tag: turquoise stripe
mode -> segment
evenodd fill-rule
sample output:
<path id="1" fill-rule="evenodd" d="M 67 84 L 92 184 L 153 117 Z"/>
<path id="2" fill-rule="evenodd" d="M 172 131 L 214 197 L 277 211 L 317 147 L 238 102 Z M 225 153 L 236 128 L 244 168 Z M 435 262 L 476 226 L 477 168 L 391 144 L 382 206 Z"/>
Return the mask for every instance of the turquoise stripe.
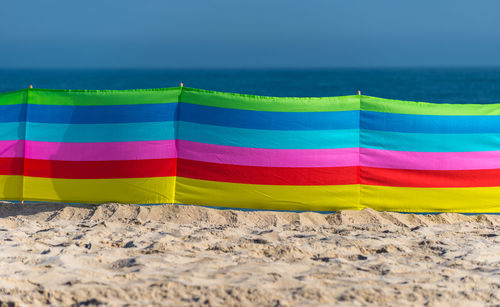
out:
<path id="1" fill-rule="evenodd" d="M 36 123 L 28 123 L 27 134 L 27 140 L 37 141 L 60 142 L 115 142 L 138 141 L 168 140 L 175 139 L 175 122 L 151 122 L 147 123 L 108 124 L 58 124 Z"/>
<path id="2" fill-rule="evenodd" d="M 312 149 L 335 148 L 350 148 L 359 147 L 357 129 L 326 130 L 312 131 L 296 131 L 264 130 L 215 126 L 183 122 L 179 122 L 178 139 L 220 145 L 259 148 L 282 149 Z M 167 140 L 175 139 L 175 122 L 153 122 L 151 123 L 104 124 L 62 124 L 28 123 L 27 139 L 35 141 L 66 142 L 113 142 Z M 368 130 L 361 130 L 361 147 L 401 151 L 438 152 L 463 152 L 500 150 L 500 133 L 463 134 L 409 133 Z M 24 136 L 24 123 L 14 122 L 10 123 L 0 123 L 0 140 L 22 140 Z"/>
<path id="3" fill-rule="evenodd" d="M 25 131 L 24 122 L 9 122 L 7 123 L 0 123 L 0 139 L 1 141 L 10 140 L 23 140 L 24 138 Z"/>
<path id="4" fill-rule="evenodd" d="M 357 129 L 305 131 L 264 130 L 215 126 L 183 122 L 179 122 L 178 139 L 204 143 L 231 146 L 278 149 L 312 149 L 335 148 L 350 148 L 359 147 Z M 151 123 L 104 124 L 62 124 L 28 123 L 27 139 L 35 141 L 66 142 L 113 142 L 167 140 L 175 139 L 175 122 L 153 122 Z M 463 134 L 409 133 L 368 130 L 363 129 L 361 133 L 361 147 L 401 151 L 440 152 L 463 152 L 500 150 L 500 133 Z M 10 123 L 0 123 L 0 140 L 22 140 L 24 136 L 24 123 L 14 122 Z"/>
<path id="5" fill-rule="evenodd" d="M 368 148 L 402 151 L 431 152 L 463 152 L 500 150 L 500 133 L 491 133 L 453 134 L 447 133 L 443 134 L 431 133 L 410 133 L 396 132 L 380 131 L 361 129 L 361 147 Z"/>
<path id="6" fill-rule="evenodd" d="M 196 142 L 220 145 L 256 148 L 283 149 L 319 149 L 348 148 L 359 147 L 358 137 L 359 133 L 359 129 L 320 130 L 314 131 L 306 130 L 298 131 L 266 130 L 239 128 L 225 127 L 183 122 L 179 122 L 179 126 L 178 139 Z"/>
<path id="7" fill-rule="evenodd" d="M 183 122 L 179 122 L 178 139 L 220 145 L 259 148 L 282 149 L 312 149 L 335 148 L 353 148 L 359 146 L 357 129 L 320 130 L 316 131 L 292 131 L 252 129 L 225 127 Z M 152 122 L 150 123 L 103 124 L 64 124 L 28 123 L 27 140 L 36 141 L 59 142 L 116 142 L 166 140 L 175 139 L 175 122 Z M 2 132 L 0 136 L 4 140 L 23 139 L 24 133 L 19 123 L 0 123 L 0 128 Z"/>

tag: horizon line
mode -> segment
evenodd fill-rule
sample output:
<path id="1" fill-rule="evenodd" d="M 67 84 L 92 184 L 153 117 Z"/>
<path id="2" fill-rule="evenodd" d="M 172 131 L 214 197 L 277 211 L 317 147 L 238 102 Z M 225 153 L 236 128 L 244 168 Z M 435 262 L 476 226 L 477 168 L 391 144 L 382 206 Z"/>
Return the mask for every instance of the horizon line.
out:
<path id="1" fill-rule="evenodd" d="M 177 70 L 187 70 L 185 71 L 194 70 L 339 70 L 372 69 L 443 69 L 486 68 L 500 68 L 500 64 L 498 65 L 399 65 L 373 66 L 369 65 L 363 66 L 327 66 L 323 67 L 317 66 L 299 66 L 295 67 L 291 66 L 276 67 L 262 66 L 252 67 L 242 66 L 240 67 L 236 66 L 220 67 L 222 66 L 200 67 L 151 67 L 147 66 L 141 67 L 125 67 L 91 67 L 85 66 L 63 67 L 27 67 L 23 66 L 17 67 L 0 67 L 0 71 L 13 70 Z"/>

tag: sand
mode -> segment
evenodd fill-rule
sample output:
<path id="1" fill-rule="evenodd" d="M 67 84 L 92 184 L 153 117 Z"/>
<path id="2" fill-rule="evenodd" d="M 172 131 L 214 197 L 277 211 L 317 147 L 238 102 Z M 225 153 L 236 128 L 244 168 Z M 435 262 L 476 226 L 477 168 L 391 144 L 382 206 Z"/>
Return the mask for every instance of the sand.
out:
<path id="1" fill-rule="evenodd" d="M 112 306 L 129 305 L 250 306 L 334 305 L 351 306 L 379 305 L 398 306 L 491 306 L 500 305 L 500 216 L 490 215 L 468 216 L 457 214 L 421 215 L 376 212 L 372 210 L 348 211 L 332 214 L 273 212 L 248 212 L 189 206 L 164 205 L 152 207 L 114 204 L 73 206 L 54 204 L 25 205 L 0 203 L 0 305 L 108 305 Z"/>

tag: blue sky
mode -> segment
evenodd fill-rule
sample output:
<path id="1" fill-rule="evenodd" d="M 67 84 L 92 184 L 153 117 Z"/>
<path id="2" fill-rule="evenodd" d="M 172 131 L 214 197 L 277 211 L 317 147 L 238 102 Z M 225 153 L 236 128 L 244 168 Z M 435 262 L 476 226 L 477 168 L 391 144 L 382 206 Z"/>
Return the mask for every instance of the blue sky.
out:
<path id="1" fill-rule="evenodd" d="M 171 1 L 163 0 L 88 0 L 84 1 L 54 0 L 0 0 L 0 68 L 71 68 L 75 67 L 102 68 L 267 68 L 427 66 L 500 66 L 500 1 L 490 0 L 467 1 L 463 0 L 419 1 L 385 0 L 376 1 L 344 0 L 254 0 L 250 1 L 230 0 Z"/>

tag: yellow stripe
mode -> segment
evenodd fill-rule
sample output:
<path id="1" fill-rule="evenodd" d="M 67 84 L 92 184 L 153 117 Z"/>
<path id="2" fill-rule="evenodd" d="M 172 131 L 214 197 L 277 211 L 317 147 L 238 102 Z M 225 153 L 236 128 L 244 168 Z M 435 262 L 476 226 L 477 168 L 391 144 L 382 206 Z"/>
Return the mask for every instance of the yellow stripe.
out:
<path id="1" fill-rule="evenodd" d="M 23 183 L 23 176 L 18 176 L 0 175 L 0 200 L 21 200 Z"/>
<path id="2" fill-rule="evenodd" d="M 224 207 L 256 209 L 279 210 L 296 210 L 329 211 L 352 209 L 362 209 L 359 205 L 359 185 L 310 186 L 261 185 L 218 182 L 177 177 L 176 188 L 176 203 L 200 205 Z"/>
<path id="3" fill-rule="evenodd" d="M 174 183 L 174 177 L 135 178 L 119 179 L 57 179 L 33 177 L 25 177 L 24 186 L 24 199 L 31 201 L 47 201 L 85 203 L 104 203 L 108 202 L 131 203 L 173 203 L 172 199 Z"/>
<path id="4" fill-rule="evenodd" d="M 124 203 L 175 203 L 254 209 L 333 211 L 350 209 L 355 210 L 367 207 L 383 211 L 418 212 L 448 212 L 493 213 L 500 212 L 500 187 L 448 188 L 418 188 L 354 185 L 316 186 L 294 186 L 258 185 L 216 182 L 177 177 L 177 190 L 174 194 L 174 177 L 118 179 L 56 179 L 32 177 L 24 177 L 24 200 L 87 203 L 117 202 Z M 21 200 L 23 176 L 0 176 L 0 199 L 11 200 Z M 361 205 L 359 204 L 360 190 L 361 194 Z M 175 201 L 171 198 L 175 193 Z"/>
<path id="5" fill-rule="evenodd" d="M 379 186 L 361 185 L 362 202 L 365 207 L 369 207 L 376 210 L 385 211 L 414 212 L 453 212 L 476 213 L 496 213 L 500 212 L 500 187 L 447 188 L 419 188 Z"/>

